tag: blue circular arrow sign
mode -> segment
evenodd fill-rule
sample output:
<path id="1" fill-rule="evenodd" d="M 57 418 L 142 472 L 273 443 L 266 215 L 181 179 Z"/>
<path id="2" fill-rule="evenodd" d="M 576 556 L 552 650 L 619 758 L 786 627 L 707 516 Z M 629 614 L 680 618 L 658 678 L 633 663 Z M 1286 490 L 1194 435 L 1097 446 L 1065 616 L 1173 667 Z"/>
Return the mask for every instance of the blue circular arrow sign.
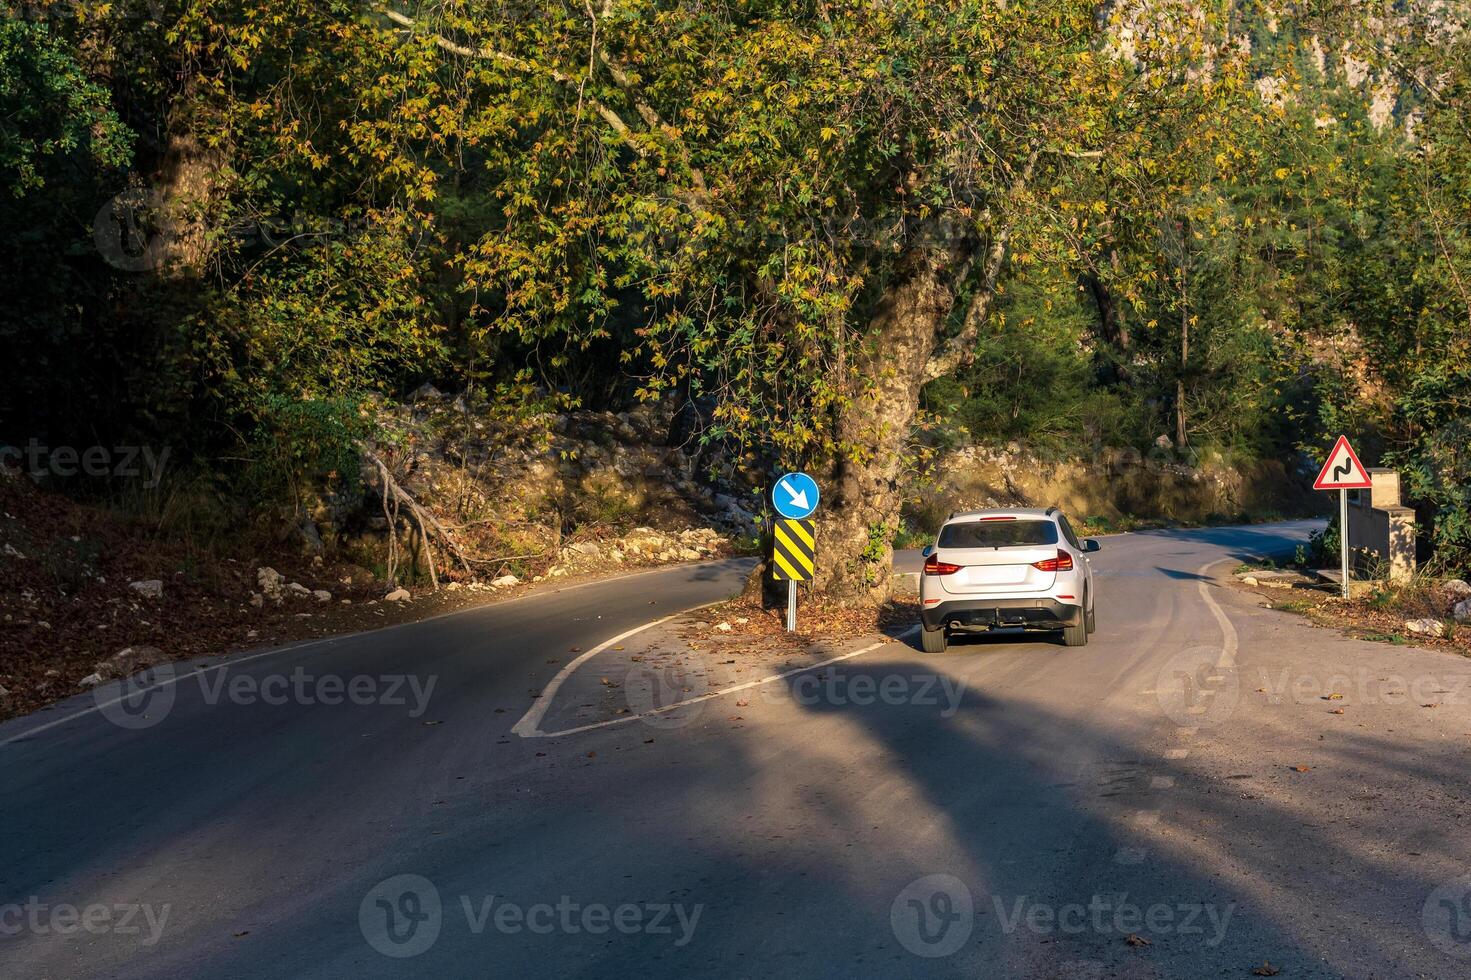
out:
<path id="1" fill-rule="evenodd" d="M 801 520 L 808 518 L 817 509 L 820 497 L 820 492 L 814 479 L 805 473 L 798 472 L 782 476 L 776 483 L 772 492 L 772 500 L 774 508 L 784 519 Z"/>

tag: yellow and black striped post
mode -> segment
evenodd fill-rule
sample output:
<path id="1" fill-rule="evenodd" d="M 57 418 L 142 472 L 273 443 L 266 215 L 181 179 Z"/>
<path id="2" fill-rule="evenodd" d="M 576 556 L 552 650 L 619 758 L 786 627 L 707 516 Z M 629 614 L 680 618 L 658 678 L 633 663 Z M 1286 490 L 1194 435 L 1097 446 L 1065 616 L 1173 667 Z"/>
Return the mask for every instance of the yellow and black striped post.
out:
<path id="1" fill-rule="evenodd" d="M 775 522 L 772 561 L 773 576 L 775 580 L 808 581 L 814 577 L 815 567 L 815 521 L 780 519 Z"/>
<path id="2" fill-rule="evenodd" d="M 811 581 L 815 572 L 815 520 L 803 520 L 781 519 L 775 522 L 771 563 L 773 578 L 778 581 L 788 581 L 787 631 L 795 631 L 796 603 L 796 581 Z"/>

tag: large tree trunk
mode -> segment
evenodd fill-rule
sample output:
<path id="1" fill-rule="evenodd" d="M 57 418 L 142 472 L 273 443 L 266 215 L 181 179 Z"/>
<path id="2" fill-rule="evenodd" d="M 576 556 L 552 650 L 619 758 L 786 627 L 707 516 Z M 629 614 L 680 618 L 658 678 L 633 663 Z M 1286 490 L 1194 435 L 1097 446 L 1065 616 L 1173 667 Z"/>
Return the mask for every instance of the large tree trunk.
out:
<path id="1" fill-rule="evenodd" d="M 943 249 L 923 249 L 910 254 L 885 292 L 868 326 L 866 347 L 856 355 L 852 374 L 867 386 L 837 411 L 836 435 L 848 452 L 834 464 L 825 488 L 829 495 L 818 517 L 818 574 L 813 586 L 835 600 L 849 602 L 878 602 L 888 597 L 891 583 L 892 536 L 898 525 L 901 501 L 900 484 L 907 456 L 906 451 L 929 358 L 954 303 L 953 274 L 954 256 Z"/>

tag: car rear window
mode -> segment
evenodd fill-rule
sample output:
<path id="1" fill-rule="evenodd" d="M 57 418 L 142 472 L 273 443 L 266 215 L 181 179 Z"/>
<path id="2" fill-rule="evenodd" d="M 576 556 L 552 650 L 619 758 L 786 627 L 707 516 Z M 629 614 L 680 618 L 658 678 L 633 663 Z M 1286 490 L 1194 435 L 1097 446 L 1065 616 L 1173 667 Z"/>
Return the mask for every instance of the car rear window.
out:
<path id="1" fill-rule="evenodd" d="M 994 520 L 990 521 L 970 521 L 947 524 L 941 530 L 938 542 L 940 548 L 993 548 L 1054 545 L 1058 543 L 1059 538 L 1056 524 L 1050 521 L 1038 520 Z"/>

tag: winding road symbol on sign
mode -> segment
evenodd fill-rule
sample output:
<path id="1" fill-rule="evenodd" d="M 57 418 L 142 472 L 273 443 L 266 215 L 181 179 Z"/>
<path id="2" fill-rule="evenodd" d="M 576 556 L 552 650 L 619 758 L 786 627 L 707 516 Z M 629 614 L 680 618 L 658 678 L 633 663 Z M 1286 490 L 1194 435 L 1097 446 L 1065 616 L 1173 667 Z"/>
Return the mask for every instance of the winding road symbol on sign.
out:
<path id="1" fill-rule="evenodd" d="M 1372 487 L 1372 482 L 1365 468 L 1345 436 L 1340 436 L 1324 464 L 1314 485 L 1315 490 L 1329 490 L 1366 489 Z"/>

